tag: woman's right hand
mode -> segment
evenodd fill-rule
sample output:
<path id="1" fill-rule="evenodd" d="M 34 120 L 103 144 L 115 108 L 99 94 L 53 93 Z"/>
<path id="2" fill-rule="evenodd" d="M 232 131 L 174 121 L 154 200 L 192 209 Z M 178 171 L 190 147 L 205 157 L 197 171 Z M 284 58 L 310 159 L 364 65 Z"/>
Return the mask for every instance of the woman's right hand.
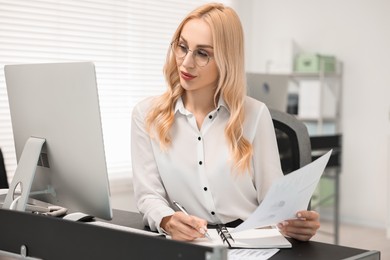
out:
<path id="1" fill-rule="evenodd" d="M 207 221 L 199 218 L 195 216 L 187 215 L 184 213 L 179 211 L 171 215 L 163 218 L 159 226 L 164 229 L 174 240 L 191 241 L 195 239 L 204 237 L 207 230 Z"/>

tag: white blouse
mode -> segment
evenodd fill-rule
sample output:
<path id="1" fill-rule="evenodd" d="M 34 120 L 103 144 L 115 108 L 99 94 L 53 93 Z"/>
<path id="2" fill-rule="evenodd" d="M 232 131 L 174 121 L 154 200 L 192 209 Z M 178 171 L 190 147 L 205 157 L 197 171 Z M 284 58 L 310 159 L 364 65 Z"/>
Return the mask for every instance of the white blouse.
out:
<path id="1" fill-rule="evenodd" d="M 274 128 L 270 114 L 265 104 L 246 96 L 245 103 L 245 120 L 243 128 L 245 137 L 253 146 L 253 158 L 251 163 L 254 172 L 242 174 L 232 173 L 231 156 L 225 137 L 224 130 L 230 114 L 225 102 L 221 98 L 216 109 L 208 114 L 199 131 L 193 114 L 186 110 L 181 99 L 177 101 L 175 108 L 175 120 L 170 132 L 172 141 L 171 145 L 165 151 L 161 149 L 158 140 L 151 138 L 145 129 L 145 118 L 151 106 L 152 98 L 148 98 L 140 102 L 134 109 L 132 117 L 131 148 L 135 197 L 139 211 L 143 214 L 144 223 L 152 229 L 161 232 L 159 225 L 163 217 L 172 215 L 176 209 L 172 205 L 171 201 L 176 201 L 184 207 L 189 214 L 205 219 L 211 224 L 226 223 L 239 219 L 244 220 L 255 210 L 264 197 L 272 182 L 283 175 L 281 168 Z"/>

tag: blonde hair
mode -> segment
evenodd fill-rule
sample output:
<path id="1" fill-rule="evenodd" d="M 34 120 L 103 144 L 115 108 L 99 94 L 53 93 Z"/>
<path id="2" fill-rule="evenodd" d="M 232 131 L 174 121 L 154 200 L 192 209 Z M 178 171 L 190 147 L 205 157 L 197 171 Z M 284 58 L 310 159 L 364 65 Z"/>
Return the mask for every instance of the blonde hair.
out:
<path id="1" fill-rule="evenodd" d="M 214 57 L 219 73 L 218 83 L 214 98 L 214 103 L 217 104 L 218 98 L 222 97 L 228 107 L 230 112 L 230 116 L 225 129 L 225 136 L 228 142 L 233 159 L 233 167 L 240 172 L 249 171 L 253 151 L 251 143 L 243 137 L 244 109 L 244 101 L 246 94 L 246 86 L 244 62 L 244 47 L 243 32 L 240 20 L 238 16 L 232 8 L 216 3 L 212 3 L 201 6 L 187 15 L 178 27 L 172 38 L 172 43 L 179 38 L 184 26 L 190 19 L 202 19 L 210 26 L 213 39 Z M 164 68 L 164 73 L 168 86 L 167 91 L 155 99 L 152 107 L 146 119 L 146 127 L 150 134 L 152 126 L 157 134 L 162 148 L 166 150 L 171 142 L 171 138 L 169 134 L 170 129 L 174 121 L 174 107 L 177 100 L 184 94 L 184 90 L 181 86 L 175 57 L 169 48 L 167 55 L 166 62 Z"/>

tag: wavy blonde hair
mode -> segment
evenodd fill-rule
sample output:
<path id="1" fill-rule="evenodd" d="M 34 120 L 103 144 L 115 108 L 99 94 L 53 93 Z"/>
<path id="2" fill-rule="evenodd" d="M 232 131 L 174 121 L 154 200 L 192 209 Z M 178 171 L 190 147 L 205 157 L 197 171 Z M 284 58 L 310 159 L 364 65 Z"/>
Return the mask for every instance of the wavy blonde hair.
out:
<path id="1" fill-rule="evenodd" d="M 217 104 L 218 98 L 222 96 L 230 111 L 230 117 L 225 128 L 225 136 L 228 142 L 233 159 L 233 168 L 241 172 L 249 171 L 253 151 L 251 143 L 243 137 L 244 107 L 244 101 L 246 94 L 246 85 L 244 63 L 244 48 L 243 31 L 239 17 L 233 9 L 217 3 L 210 3 L 202 6 L 189 13 L 180 24 L 177 29 L 172 38 L 172 43 L 179 38 L 184 26 L 190 19 L 202 19 L 210 26 L 213 39 L 214 57 L 219 73 L 218 83 L 214 97 L 215 104 Z M 181 86 L 175 57 L 169 48 L 164 69 L 164 73 L 168 86 L 167 91 L 155 99 L 150 111 L 146 118 L 146 127 L 152 137 L 151 128 L 153 128 L 159 139 L 160 145 L 163 149 L 167 149 L 171 142 L 170 129 L 174 121 L 174 109 L 176 101 L 184 94 L 184 90 Z"/>

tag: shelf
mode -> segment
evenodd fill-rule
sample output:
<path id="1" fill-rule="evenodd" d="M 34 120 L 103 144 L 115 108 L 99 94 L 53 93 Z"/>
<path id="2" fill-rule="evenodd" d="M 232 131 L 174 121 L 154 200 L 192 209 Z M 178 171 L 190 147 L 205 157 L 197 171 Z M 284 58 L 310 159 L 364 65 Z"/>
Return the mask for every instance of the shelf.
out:
<path id="1" fill-rule="evenodd" d="M 320 79 L 340 79 L 342 76 L 343 66 L 342 62 L 338 61 L 336 64 L 335 71 L 333 72 L 317 71 L 319 72 L 294 72 L 291 74 L 291 78 L 294 79 Z"/>
<path id="2" fill-rule="evenodd" d="M 328 80 L 335 79 L 339 79 L 343 76 L 341 74 L 336 72 L 332 73 L 309 73 L 299 72 L 295 72 L 291 74 L 290 77 L 293 80 L 320 80 L 321 78 L 326 79 L 330 79 Z"/>
<path id="3" fill-rule="evenodd" d="M 289 76 L 292 83 L 296 83 L 296 93 L 298 96 L 298 115 L 295 116 L 304 123 L 310 124 L 311 129 L 310 131 L 319 135 L 329 131 L 329 126 L 330 124 L 334 125 L 334 131 L 340 131 L 341 125 L 340 118 L 341 98 L 342 93 L 341 86 L 342 83 L 341 62 L 335 72 L 294 72 Z M 312 125 L 316 125 L 316 131 Z"/>
<path id="4" fill-rule="evenodd" d="M 312 122 L 318 122 L 320 119 L 319 117 L 301 117 L 297 115 L 296 114 L 297 119 L 301 121 Z M 338 118 L 336 117 L 322 117 L 321 120 L 324 122 L 337 122 Z"/>

